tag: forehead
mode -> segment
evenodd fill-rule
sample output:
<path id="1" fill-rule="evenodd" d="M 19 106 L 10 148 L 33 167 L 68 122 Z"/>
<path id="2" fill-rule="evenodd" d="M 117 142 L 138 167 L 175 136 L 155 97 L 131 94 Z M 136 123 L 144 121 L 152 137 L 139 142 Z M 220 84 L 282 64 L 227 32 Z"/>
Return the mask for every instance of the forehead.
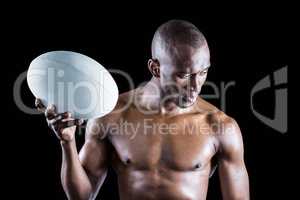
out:
<path id="1" fill-rule="evenodd" d="M 194 73 L 198 72 L 210 66 L 210 55 L 208 47 L 206 45 L 202 47 L 196 49 L 190 46 L 185 45 L 181 46 L 178 46 L 174 48 L 169 52 L 168 57 L 169 62 L 165 62 L 167 70 L 171 72 L 193 73 Z"/>

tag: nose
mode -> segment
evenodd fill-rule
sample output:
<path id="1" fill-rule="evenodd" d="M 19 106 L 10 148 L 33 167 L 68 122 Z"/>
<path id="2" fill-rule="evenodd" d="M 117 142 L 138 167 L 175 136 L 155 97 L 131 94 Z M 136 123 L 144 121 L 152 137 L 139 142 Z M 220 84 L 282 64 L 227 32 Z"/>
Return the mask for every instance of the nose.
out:
<path id="1" fill-rule="evenodd" d="M 190 81 L 190 91 L 195 92 L 197 92 L 199 87 L 199 82 L 198 84 L 197 76 L 193 76 L 191 77 L 189 83 Z"/>

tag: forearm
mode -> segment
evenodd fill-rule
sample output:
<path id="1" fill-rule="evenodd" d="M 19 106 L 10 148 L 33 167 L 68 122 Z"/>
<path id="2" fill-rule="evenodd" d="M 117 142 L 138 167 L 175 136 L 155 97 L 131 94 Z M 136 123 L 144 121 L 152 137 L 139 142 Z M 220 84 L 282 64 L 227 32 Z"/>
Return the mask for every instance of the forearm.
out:
<path id="1" fill-rule="evenodd" d="M 85 200 L 90 199 L 92 192 L 92 186 L 90 181 L 84 169 L 81 164 L 79 159 L 77 150 L 75 140 L 74 140 L 70 142 L 61 142 L 62 152 L 62 159 L 61 178 L 62 184 L 65 192 L 69 199 L 76 199 Z"/>

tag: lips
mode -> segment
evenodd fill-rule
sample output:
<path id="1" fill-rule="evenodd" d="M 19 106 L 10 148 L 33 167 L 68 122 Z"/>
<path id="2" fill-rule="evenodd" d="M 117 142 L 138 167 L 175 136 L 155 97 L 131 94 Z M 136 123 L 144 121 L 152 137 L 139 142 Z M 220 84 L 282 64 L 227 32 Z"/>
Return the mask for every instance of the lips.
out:
<path id="1" fill-rule="evenodd" d="M 182 97 L 184 101 L 189 101 L 189 102 L 193 101 L 196 97 L 195 95 L 186 95 L 182 96 Z"/>

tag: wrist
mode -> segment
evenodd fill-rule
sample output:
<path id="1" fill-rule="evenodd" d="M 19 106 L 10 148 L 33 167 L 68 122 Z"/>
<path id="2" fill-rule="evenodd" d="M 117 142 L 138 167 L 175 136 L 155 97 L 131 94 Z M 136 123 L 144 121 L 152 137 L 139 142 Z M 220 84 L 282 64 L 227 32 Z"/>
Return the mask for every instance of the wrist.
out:
<path id="1" fill-rule="evenodd" d="M 60 143 L 62 147 L 70 147 L 75 145 L 76 147 L 75 140 L 73 139 L 71 140 L 60 140 Z"/>

